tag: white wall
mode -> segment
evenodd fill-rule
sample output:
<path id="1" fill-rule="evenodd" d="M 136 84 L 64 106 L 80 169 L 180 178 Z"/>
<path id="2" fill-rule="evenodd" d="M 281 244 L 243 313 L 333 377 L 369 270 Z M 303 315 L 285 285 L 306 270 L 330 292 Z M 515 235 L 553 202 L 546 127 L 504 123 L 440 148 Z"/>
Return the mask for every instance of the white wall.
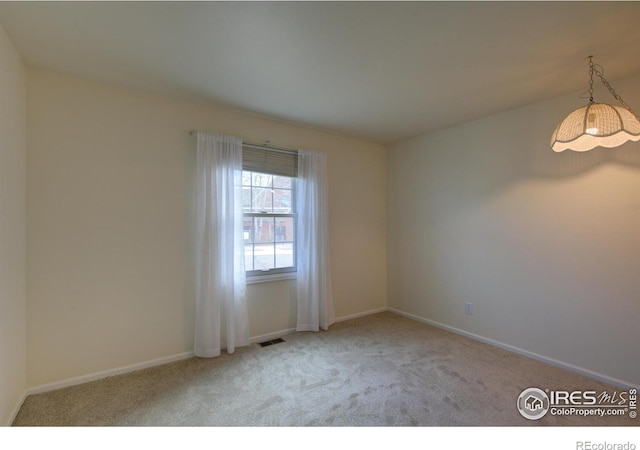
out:
<path id="1" fill-rule="evenodd" d="M 25 389 L 26 347 L 25 245 L 25 104 L 26 86 L 25 69 L 19 56 L 2 27 L 0 25 L 0 425 L 7 424 L 16 411 Z"/>
<path id="2" fill-rule="evenodd" d="M 336 316 L 347 316 L 386 306 L 386 151 L 383 146 L 191 102 L 123 88 L 30 68 L 27 72 L 28 268 L 28 356 L 27 385 L 31 387 L 191 351 L 193 343 L 194 314 L 192 217 L 193 213 L 195 154 L 189 132 L 194 129 L 216 131 L 259 143 L 269 139 L 274 146 L 311 148 L 327 152 L 329 160 L 331 253 Z M 290 298 L 292 280 L 249 286 L 250 335 L 259 336 L 295 326 L 295 307 Z"/>
<path id="3" fill-rule="evenodd" d="M 569 364 L 621 382 L 640 384 L 640 193 L 640 143 L 630 143 L 617 149 L 599 149 L 586 153 L 565 152 L 558 155 L 549 149 L 550 136 L 558 122 L 572 110 L 586 103 L 576 94 L 522 108 L 398 143 L 390 148 L 388 155 L 388 245 L 389 307 Z M 640 105 L 640 77 L 612 83 L 630 105 Z M 597 92 L 596 101 L 615 102 L 607 93 Z M 464 315 L 464 302 L 473 302 L 474 315 Z"/>

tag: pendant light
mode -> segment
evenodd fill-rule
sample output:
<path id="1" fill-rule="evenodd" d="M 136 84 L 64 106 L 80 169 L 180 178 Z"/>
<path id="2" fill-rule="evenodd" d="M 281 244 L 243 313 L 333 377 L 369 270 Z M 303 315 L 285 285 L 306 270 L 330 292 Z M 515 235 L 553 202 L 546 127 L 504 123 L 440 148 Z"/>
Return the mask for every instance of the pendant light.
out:
<path id="1" fill-rule="evenodd" d="M 581 152 L 590 150 L 598 146 L 610 148 L 617 147 L 628 141 L 640 141 L 640 120 L 633 110 L 623 101 L 604 77 L 602 67 L 593 63 L 592 56 L 589 56 L 589 93 L 590 99 L 588 104 L 571 112 L 557 127 L 552 136 L 551 147 L 555 152 L 561 152 L 568 149 Z M 596 103 L 593 99 L 593 77 L 595 73 L 613 96 L 623 106 L 615 106 L 604 103 Z"/>

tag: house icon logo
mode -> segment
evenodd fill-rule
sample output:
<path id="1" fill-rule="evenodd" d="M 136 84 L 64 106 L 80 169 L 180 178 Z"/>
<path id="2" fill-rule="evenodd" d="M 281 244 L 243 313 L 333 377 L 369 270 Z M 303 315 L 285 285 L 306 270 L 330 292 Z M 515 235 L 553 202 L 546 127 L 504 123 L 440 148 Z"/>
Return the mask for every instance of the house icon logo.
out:
<path id="1" fill-rule="evenodd" d="M 542 400 L 532 395 L 528 395 L 530 396 L 526 398 L 525 402 L 525 406 L 531 411 L 537 411 L 542 409 L 543 408 L 543 404 Z"/>
<path id="2" fill-rule="evenodd" d="M 536 420 L 542 418 L 548 411 L 550 402 L 546 393 L 538 388 L 527 388 L 519 395 L 517 402 L 517 408 L 521 415 L 527 419 L 532 420 Z"/>

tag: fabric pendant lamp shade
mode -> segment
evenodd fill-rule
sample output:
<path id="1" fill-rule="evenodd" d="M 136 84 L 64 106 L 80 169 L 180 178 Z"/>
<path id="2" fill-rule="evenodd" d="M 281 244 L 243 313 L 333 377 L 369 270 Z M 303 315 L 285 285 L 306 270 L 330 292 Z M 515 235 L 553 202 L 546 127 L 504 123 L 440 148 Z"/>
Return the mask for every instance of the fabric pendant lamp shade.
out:
<path id="1" fill-rule="evenodd" d="M 587 151 L 599 146 L 609 148 L 617 147 L 628 141 L 640 141 L 640 122 L 637 117 L 625 108 L 602 103 L 591 102 L 586 106 L 576 109 L 565 118 L 557 127 L 552 136 L 551 147 L 556 153 L 569 149 L 580 152 Z"/>

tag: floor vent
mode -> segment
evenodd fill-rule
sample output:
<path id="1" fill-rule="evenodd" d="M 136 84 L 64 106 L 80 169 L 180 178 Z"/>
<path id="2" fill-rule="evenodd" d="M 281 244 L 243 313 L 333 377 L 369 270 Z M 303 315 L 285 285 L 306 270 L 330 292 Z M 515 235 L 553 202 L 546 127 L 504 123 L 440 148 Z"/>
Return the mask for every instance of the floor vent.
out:
<path id="1" fill-rule="evenodd" d="M 280 338 L 277 338 L 272 340 L 261 342 L 258 344 L 262 347 L 264 347 L 280 343 L 285 342 L 284 339 Z"/>

